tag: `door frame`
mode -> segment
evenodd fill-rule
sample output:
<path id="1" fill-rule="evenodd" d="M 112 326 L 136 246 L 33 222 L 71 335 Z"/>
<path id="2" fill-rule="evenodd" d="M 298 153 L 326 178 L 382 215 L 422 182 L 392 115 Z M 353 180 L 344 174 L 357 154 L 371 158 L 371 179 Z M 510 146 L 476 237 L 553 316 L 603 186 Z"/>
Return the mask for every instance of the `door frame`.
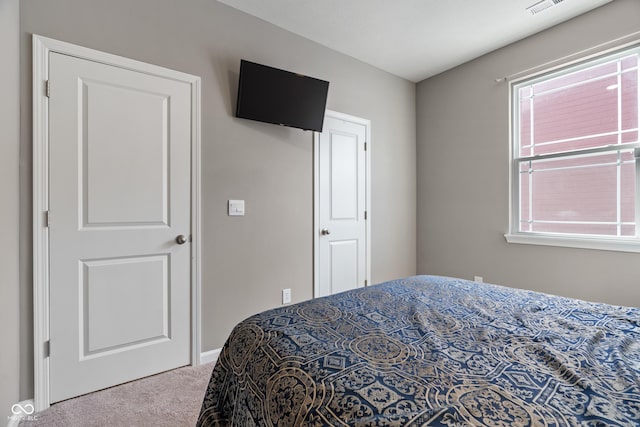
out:
<path id="1" fill-rule="evenodd" d="M 367 213 L 365 232 L 366 245 L 365 250 L 365 256 L 366 260 L 365 264 L 365 283 L 370 285 L 371 275 L 371 145 L 371 122 L 370 120 L 326 109 L 325 114 L 325 119 L 327 117 L 359 124 L 365 126 L 365 141 L 366 145 L 365 156 L 365 209 Z M 319 249 L 320 241 L 319 237 L 320 223 L 320 210 L 319 177 L 320 170 L 319 159 L 320 132 L 314 132 L 313 145 L 313 202 L 314 204 L 313 215 L 313 295 L 315 299 L 320 295 L 319 288 L 320 284 L 319 275 Z"/>
<path id="2" fill-rule="evenodd" d="M 108 65 L 184 82 L 190 85 L 191 89 L 191 259 L 191 308 L 191 365 L 196 366 L 200 364 L 201 336 L 201 317 L 200 313 L 201 287 L 201 83 L 200 77 L 56 40 L 34 34 L 32 51 L 33 55 L 33 160 L 33 266 L 34 366 L 34 404 L 36 412 L 50 407 L 48 342 L 49 338 L 49 234 L 47 212 L 49 208 L 49 140 L 48 127 L 49 105 L 46 90 L 49 77 L 49 54 L 54 52 Z"/>

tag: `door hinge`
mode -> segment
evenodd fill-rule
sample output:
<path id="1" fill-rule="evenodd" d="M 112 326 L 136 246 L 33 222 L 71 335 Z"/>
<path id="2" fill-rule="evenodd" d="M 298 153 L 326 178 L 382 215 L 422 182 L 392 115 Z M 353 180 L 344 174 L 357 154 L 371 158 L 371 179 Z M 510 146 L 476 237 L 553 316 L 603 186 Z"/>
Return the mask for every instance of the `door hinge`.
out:
<path id="1" fill-rule="evenodd" d="M 367 211 L 364 211 L 364 218 L 366 221 L 368 216 Z"/>
<path id="2" fill-rule="evenodd" d="M 45 96 L 49 98 L 50 96 L 50 82 L 51 81 L 47 80 L 45 82 Z"/>
<path id="3" fill-rule="evenodd" d="M 48 228 L 50 223 L 50 216 L 49 211 L 45 211 L 44 214 L 44 226 Z"/>
<path id="4" fill-rule="evenodd" d="M 365 142 L 364 145 L 364 151 L 367 151 L 367 142 Z"/>
<path id="5" fill-rule="evenodd" d="M 366 287 L 368 284 L 368 280 L 365 279 L 364 284 Z"/>
<path id="6" fill-rule="evenodd" d="M 44 342 L 43 346 L 44 356 L 46 357 L 50 357 L 50 340 L 48 340 Z"/>

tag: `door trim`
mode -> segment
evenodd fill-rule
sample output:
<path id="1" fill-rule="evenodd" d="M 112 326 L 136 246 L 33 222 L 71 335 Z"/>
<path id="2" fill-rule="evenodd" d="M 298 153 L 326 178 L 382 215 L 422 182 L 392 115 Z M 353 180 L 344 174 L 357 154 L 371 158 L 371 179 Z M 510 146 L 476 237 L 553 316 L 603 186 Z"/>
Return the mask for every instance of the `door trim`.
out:
<path id="1" fill-rule="evenodd" d="M 326 110 L 325 117 L 329 117 L 364 125 L 366 129 L 365 132 L 366 147 L 365 156 L 365 209 L 367 212 L 365 235 L 366 242 L 365 255 L 366 260 L 365 271 L 367 283 L 371 285 L 371 145 L 371 121 L 369 120 L 343 113 L 330 110 Z M 319 296 L 319 251 L 319 234 L 320 226 L 319 222 L 320 214 L 319 191 L 319 154 L 320 132 L 314 132 L 313 147 L 313 202 L 314 206 L 313 211 L 313 292 L 314 299 Z"/>
<path id="2" fill-rule="evenodd" d="M 191 250 L 191 363 L 194 367 L 200 364 L 201 334 L 201 197 L 201 81 L 200 77 L 48 38 L 33 34 L 33 41 L 33 176 L 33 299 L 34 321 L 34 402 L 36 412 L 50 407 L 49 380 L 49 363 L 47 343 L 49 339 L 49 235 L 45 213 L 49 210 L 48 150 L 49 146 L 48 131 L 49 125 L 48 121 L 49 105 L 45 90 L 49 74 L 49 54 L 54 52 L 117 67 L 184 82 L 191 85 L 191 233 L 192 237 Z"/>

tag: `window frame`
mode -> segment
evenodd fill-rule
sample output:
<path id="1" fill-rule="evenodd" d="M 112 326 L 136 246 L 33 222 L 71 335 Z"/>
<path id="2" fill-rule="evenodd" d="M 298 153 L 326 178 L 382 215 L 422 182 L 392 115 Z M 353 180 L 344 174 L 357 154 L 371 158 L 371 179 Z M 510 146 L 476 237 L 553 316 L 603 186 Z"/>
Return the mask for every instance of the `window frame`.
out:
<path id="1" fill-rule="evenodd" d="M 589 152 L 619 153 L 621 148 L 634 149 L 636 178 L 635 222 L 636 226 L 635 236 L 605 236 L 562 233 L 520 231 L 520 166 L 523 161 L 557 158 L 568 155 L 564 153 L 545 154 L 536 156 L 520 156 L 519 125 L 520 118 L 519 103 L 519 88 L 582 70 L 615 60 L 633 53 L 640 55 L 640 43 L 636 42 L 629 45 L 619 47 L 533 74 L 509 81 L 509 230 L 505 237 L 507 243 L 527 244 L 612 251 L 635 252 L 640 254 L 640 129 L 638 131 L 639 138 L 635 142 L 588 149 L 575 150 L 568 153 Z M 640 79 L 639 77 L 638 92 L 638 100 L 640 104 Z M 640 128 L 640 106 L 638 110 L 638 127 Z M 640 77 L 640 63 L 636 71 Z"/>

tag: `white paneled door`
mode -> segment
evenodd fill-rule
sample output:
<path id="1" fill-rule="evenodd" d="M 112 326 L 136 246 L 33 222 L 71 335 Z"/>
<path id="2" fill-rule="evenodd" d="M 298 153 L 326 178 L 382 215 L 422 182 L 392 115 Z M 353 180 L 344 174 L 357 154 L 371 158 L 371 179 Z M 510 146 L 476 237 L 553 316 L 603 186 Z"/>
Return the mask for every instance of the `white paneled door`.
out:
<path id="1" fill-rule="evenodd" d="M 191 86 L 183 81 L 52 52 L 49 56 L 49 164 L 50 401 L 55 402 L 191 363 L 191 225 Z"/>
<path id="2" fill-rule="evenodd" d="M 367 227 L 366 223 L 367 181 L 366 140 L 368 125 L 361 120 L 351 120 L 347 117 L 336 117 L 328 114 L 325 118 L 323 131 L 319 136 L 317 152 L 318 216 L 316 235 L 318 255 L 317 266 L 317 289 L 316 296 L 324 296 L 364 286 L 367 279 Z"/>

